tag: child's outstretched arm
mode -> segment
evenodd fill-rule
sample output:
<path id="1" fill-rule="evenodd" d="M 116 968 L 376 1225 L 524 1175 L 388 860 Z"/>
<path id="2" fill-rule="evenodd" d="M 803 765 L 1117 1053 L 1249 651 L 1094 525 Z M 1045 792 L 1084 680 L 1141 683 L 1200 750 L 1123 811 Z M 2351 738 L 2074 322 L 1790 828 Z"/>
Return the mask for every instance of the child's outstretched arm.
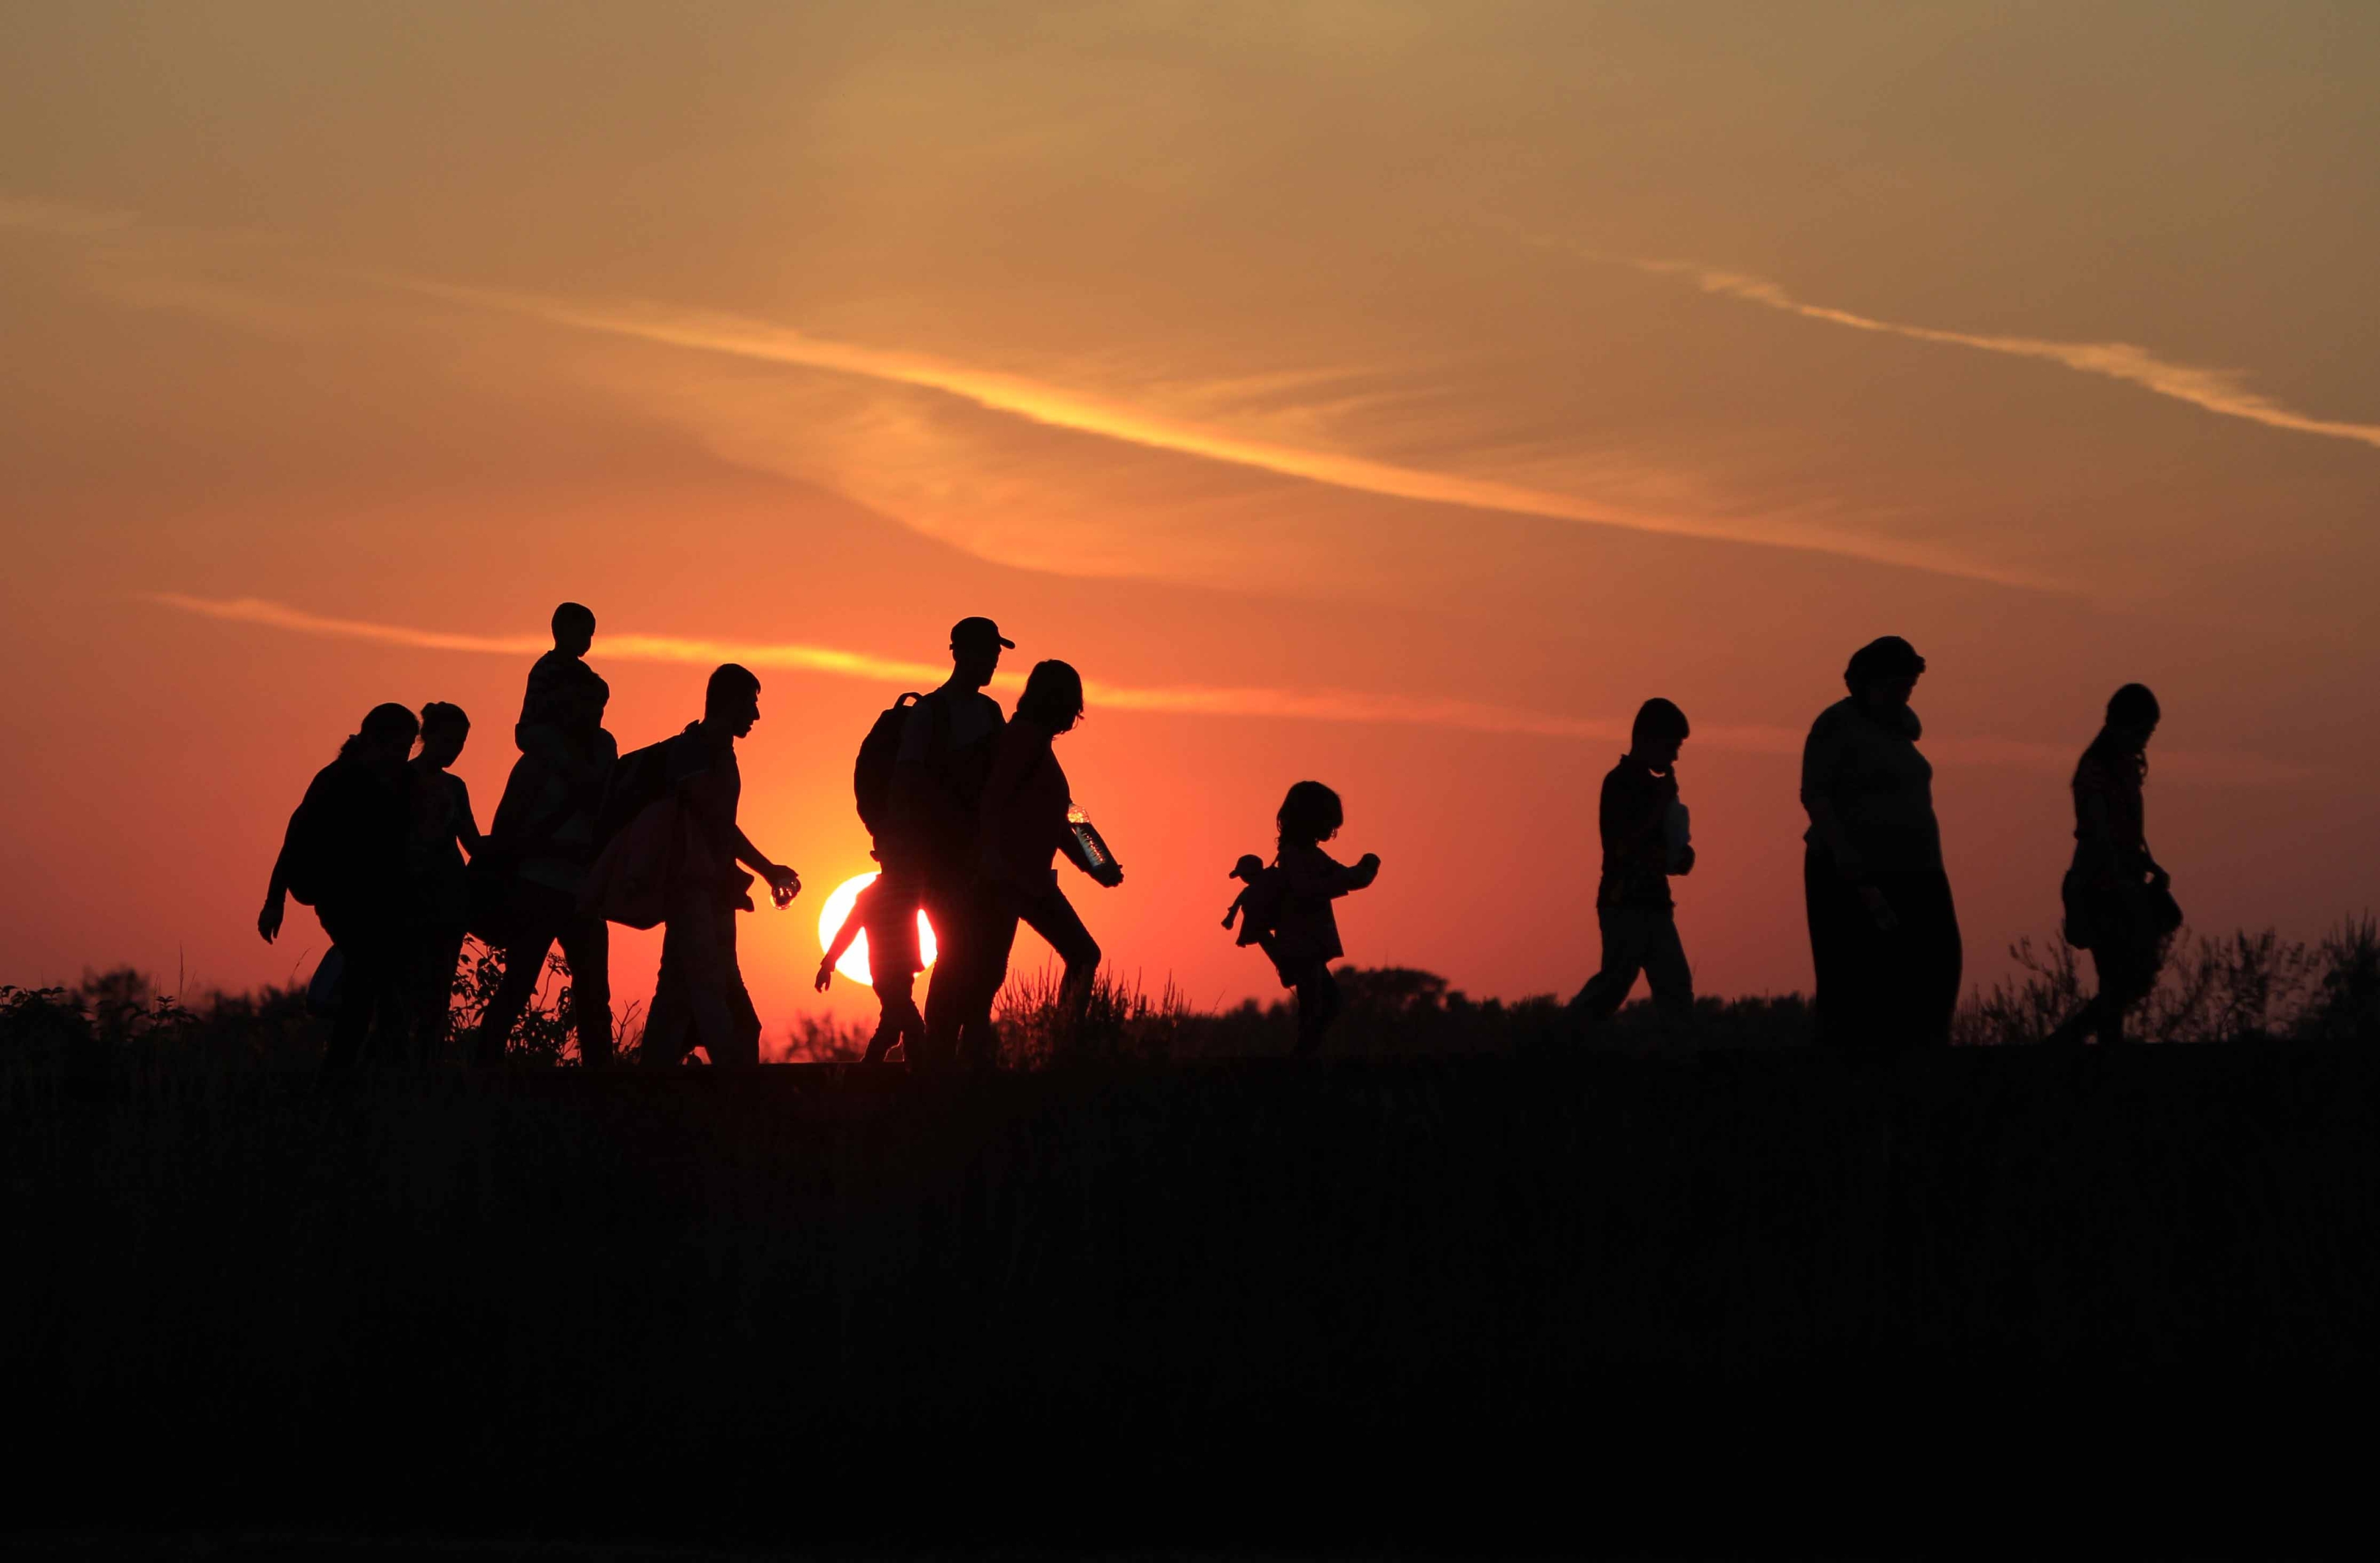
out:
<path id="1" fill-rule="evenodd" d="M 816 991 L 824 992 L 829 987 L 833 969 L 865 927 L 863 921 L 856 907 L 846 917 L 822 956 L 818 972 L 815 986 Z"/>

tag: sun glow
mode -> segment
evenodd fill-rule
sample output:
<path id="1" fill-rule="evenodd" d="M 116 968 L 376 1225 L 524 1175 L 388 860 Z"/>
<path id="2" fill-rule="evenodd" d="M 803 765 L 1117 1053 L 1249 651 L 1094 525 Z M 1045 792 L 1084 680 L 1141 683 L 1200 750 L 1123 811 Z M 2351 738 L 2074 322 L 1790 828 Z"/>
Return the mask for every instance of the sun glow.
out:
<path id="1" fill-rule="evenodd" d="M 843 882 L 826 900 L 821 908 L 818 926 L 821 952 L 830 948 L 852 911 L 859 895 L 880 877 L 871 871 Z M 840 975 L 855 982 L 872 987 L 867 932 L 858 933 L 834 968 Z M 938 956 L 935 937 L 924 911 L 917 912 L 919 954 L 923 965 L 930 969 Z"/>

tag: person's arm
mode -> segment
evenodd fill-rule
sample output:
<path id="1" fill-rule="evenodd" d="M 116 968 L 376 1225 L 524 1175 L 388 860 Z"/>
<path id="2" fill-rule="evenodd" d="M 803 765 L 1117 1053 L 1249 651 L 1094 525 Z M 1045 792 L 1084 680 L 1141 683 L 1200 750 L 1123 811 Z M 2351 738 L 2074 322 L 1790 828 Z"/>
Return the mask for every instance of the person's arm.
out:
<path id="1" fill-rule="evenodd" d="M 291 859 L 298 847 L 300 827 L 308 818 L 310 810 L 319 807 L 318 797 L 325 786 L 320 774 L 311 782 L 285 826 L 283 844 L 275 858 L 266 896 L 257 922 L 259 934 L 268 944 L 274 941 L 284 924 Z"/>
<path id="2" fill-rule="evenodd" d="M 1801 799 L 1819 841 L 1828 850 L 1840 877 L 1856 882 L 1864 877 L 1864 866 L 1832 799 L 1832 790 L 1842 758 L 1840 743 L 1827 721 L 1821 718 L 1805 741 L 1802 770 Z"/>
<path id="3" fill-rule="evenodd" d="M 815 991 L 827 992 L 835 967 L 864 928 L 862 916 L 858 908 L 855 905 L 822 954 L 815 979 Z"/>
<path id="4" fill-rule="evenodd" d="M 1369 886 L 1376 878 L 1381 863 L 1377 854 L 1367 854 L 1354 866 L 1342 865 L 1318 848 L 1312 854 L 1285 854 L 1281 867 L 1288 892 L 1308 899 L 1333 899 Z"/>
<path id="5" fill-rule="evenodd" d="M 456 839 L 470 856 L 477 857 L 484 843 L 484 838 L 478 828 L 467 784 L 458 777 L 451 779 L 456 800 Z"/>
<path id="6" fill-rule="evenodd" d="M 739 827 L 731 827 L 735 846 L 735 856 L 736 861 L 751 868 L 771 885 L 774 903 L 781 909 L 786 907 L 800 892 L 799 876 L 790 867 L 775 863 L 759 851 Z"/>
<path id="7" fill-rule="evenodd" d="M 285 830 L 284 843 L 274 861 L 265 899 L 257 922 L 258 932 L 268 945 L 275 940 L 285 922 L 287 884 L 287 863 L 293 849 L 298 823 L 298 813 L 294 813 Z"/>

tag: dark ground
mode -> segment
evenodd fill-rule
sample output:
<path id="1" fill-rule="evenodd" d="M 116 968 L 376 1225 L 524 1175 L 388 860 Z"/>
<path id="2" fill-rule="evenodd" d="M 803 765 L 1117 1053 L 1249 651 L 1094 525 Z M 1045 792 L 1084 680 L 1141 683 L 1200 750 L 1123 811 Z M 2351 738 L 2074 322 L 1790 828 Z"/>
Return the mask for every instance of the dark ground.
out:
<path id="1" fill-rule="evenodd" d="M 447 1074 L 328 1089 L 309 1075 L 254 1071 L 9 1078 L 0 1136 L 9 1258 L 0 1313 L 11 1520 L 91 1544 L 128 1534 L 530 1538 L 893 1552 L 977 1545 L 1357 1552 L 2307 1554 L 2367 1543 L 2375 1323 L 2380 1316 L 2380 1051 L 2270 1043 L 2096 1051 L 1961 1049 L 1868 1080 L 1799 1049 L 1670 1062 L 1614 1058 L 1121 1066 L 936 1082 L 825 1066 L 727 1072 Z"/>

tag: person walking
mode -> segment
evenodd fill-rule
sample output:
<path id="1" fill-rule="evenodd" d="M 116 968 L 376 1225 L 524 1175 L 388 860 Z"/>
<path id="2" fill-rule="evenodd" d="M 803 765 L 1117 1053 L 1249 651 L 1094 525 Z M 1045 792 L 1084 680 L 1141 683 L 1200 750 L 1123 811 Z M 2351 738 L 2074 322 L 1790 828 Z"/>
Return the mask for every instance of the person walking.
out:
<path id="1" fill-rule="evenodd" d="M 2154 692 L 2138 683 L 2118 689 L 2107 705 L 2104 724 L 2079 760 L 2070 783 L 2076 817 L 2074 854 L 2062 887 L 2067 939 L 2091 952 L 2098 981 L 2096 995 L 2046 1038 L 2058 1045 L 2079 1045 L 2089 1036 L 2104 1046 L 2122 1043 L 2127 1015 L 2155 987 L 2170 937 L 2180 927 L 2181 912 L 2170 894 L 2170 877 L 2149 852 L 2144 827 L 2145 750 L 2162 716 Z"/>
<path id="2" fill-rule="evenodd" d="M 1076 727 L 1086 709 L 1083 685 L 1077 670 L 1062 660 L 1045 660 L 1033 667 L 1012 719 L 1002 733 L 983 795 L 980 859 L 991 918 L 977 979 L 996 994 L 1004 978 L 1019 921 L 1041 936 L 1063 963 L 1058 1006 L 1061 1038 L 1071 1037 L 1087 1009 L 1101 951 L 1060 885 L 1053 861 L 1060 852 L 1105 889 L 1122 883 L 1122 867 L 1111 859 L 1092 860 L 1069 821 L 1073 802 L 1067 779 L 1053 752 L 1053 740 Z"/>
<path id="3" fill-rule="evenodd" d="M 451 769 L 468 742 L 470 723 L 463 709 L 449 702 L 431 702 L 421 709 L 419 752 L 408 764 L 409 812 L 407 866 L 413 891 L 412 969 L 409 975 L 415 1005 L 412 1055 L 419 1062 L 434 1062 L 443 1057 L 450 1028 L 455 974 L 466 936 L 468 909 L 467 851 L 476 854 L 482 847 L 467 785 Z"/>
<path id="4" fill-rule="evenodd" d="M 1014 648 L 991 619 L 978 616 L 962 619 L 951 630 L 952 675 L 911 707 L 904 727 L 892 785 L 892 822 L 884 870 L 902 894 L 914 894 L 926 911 L 939 948 L 925 1004 L 926 1045 L 910 1048 L 913 1065 L 925 1069 L 946 1067 L 962 1056 L 990 1063 L 998 1054 L 990 1016 L 1000 980 L 990 951 L 998 937 L 999 911 L 980 876 L 980 835 L 986 783 L 1005 718 L 997 701 L 982 692 L 997 671 L 1001 651 Z"/>
<path id="5" fill-rule="evenodd" d="M 1811 821 L 1805 836 L 1805 901 L 1815 977 L 1815 1017 L 1820 1043 L 1859 1061 L 1873 1061 L 1946 1043 L 1961 981 L 1962 948 L 1935 813 L 1930 764 L 1917 747 L 1923 726 L 1908 701 L 1926 664 L 1906 639 L 1885 636 L 1859 648 L 1844 671 L 1849 697 L 1822 711 L 1811 729 L 1803 750 L 1800 797 Z"/>
<path id="6" fill-rule="evenodd" d="M 613 1060 L 608 925 L 601 914 L 583 912 L 578 903 L 596 851 L 595 826 L 607 782 L 617 757 L 617 743 L 603 726 L 609 686 L 590 673 L 566 682 L 541 709 L 535 735 L 513 768 L 491 830 L 491 849 L 513 872 L 499 921 L 504 969 L 479 1030 L 475 1061 L 491 1067 L 503 1061 L 513 1033 L 540 985 L 549 952 L 558 941 L 569 971 L 572 1020 L 581 1064 L 598 1068 Z"/>
<path id="7" fill-rule="evenodd" d="M 256 927 L 268 944 L 278 939 L 290 895 L 311 906 L 341 962 L 337 1004 L 322 1067 L 329 1073 L 351 1072 L 368 1056 L 378 1023 L 377 1052 L 391 1059 L 404 1052 L 411 1032 L 407 928 L 412 894 L 406 869 L 409 818 L 407 762 L 419 726 L 410 709 L 389 702 L 374 707 L 342 745 L 337 757 L 314 777 L 286 829 Z"/>
<path id="8" fill-rule="evenodd" d="M 921 963 L 916 897 L 899 895 L 881 871 L 856 897 L 848 915 L 824 951 L 815 975 L 815 991 L 827 993 L 837 966 L 855 941 L 865 935 L 868 981 L 878 999 L 880 1018 L 859 1061 L 869 1066 L 883 1062 L 893 1046 L 903 1046 L 905 1059 L 924 1043 L 924 1020 L 914 1000 L 914 981 Z"/>
<path id="9" fill-rule="evenodd" d="M 1280 900 L 1267 947 L 1284 987 L 1294 988 L 1297 1004 L 1297 1057 L 1309 1058 L 1318 1054 L 1323 1035 L 1343 1009 L 1343 998 L 1329 964 L 1344 954 L 1332 904 L 1336 899 L 1374 883 L 1381 865 L 1378 855 L 1367 853 L 1353 866 L 1342 865 L 1321 848 L 1343 826 L 1343 805 L 1336 791 L 1316 781 L 1301 781 L 1290 788 L 1275 818 L 1278 830 L 1276 867 L 1280 875 Z"/>
<path id="10" fill-rule="evenodd" d="M 737 963 L 735 914 L 754 909 L 747 891 L 752 878 L 735 866 L 747 864 L 770 885 L 774 904 L 783 911 L 800 891 L 799 876 L 760 853 L 736 823 L 742 784 L 735 746 L 759 721 L 760 681 L 747 669 L 733 662 L 717 667 L 707 682 L 704 716 L 668 743 L 666 785 L 686 814 L 685 854 L 668 891 L 660 972 L 640 1053 L 646 1066 L 680 1064 L 698 1043 L 715 1066 L 756 1066 L 761 1025 Z"/>
<path id="11" fill-rule="evenodd" d="M 1694 861 L 1673 767 L 1691 729 L 1680 707 L 1658 697 L 1643 703 L 1632 725 L 1631 747 L 1604 779 L 1597 806 L 1603 864 L 1595 904 L 1602 946 L 1601 965 L 1571 1003 L 1580 1026 L 1590 1032 L 1609 1020 L 1623 1004 L 1642 972 L 1666 1028 L 1682 1038 L 1692 1023 L 1694 996 L 1691 969 L 1677 928 L 1670 877 L 1691 873 Z"/>

